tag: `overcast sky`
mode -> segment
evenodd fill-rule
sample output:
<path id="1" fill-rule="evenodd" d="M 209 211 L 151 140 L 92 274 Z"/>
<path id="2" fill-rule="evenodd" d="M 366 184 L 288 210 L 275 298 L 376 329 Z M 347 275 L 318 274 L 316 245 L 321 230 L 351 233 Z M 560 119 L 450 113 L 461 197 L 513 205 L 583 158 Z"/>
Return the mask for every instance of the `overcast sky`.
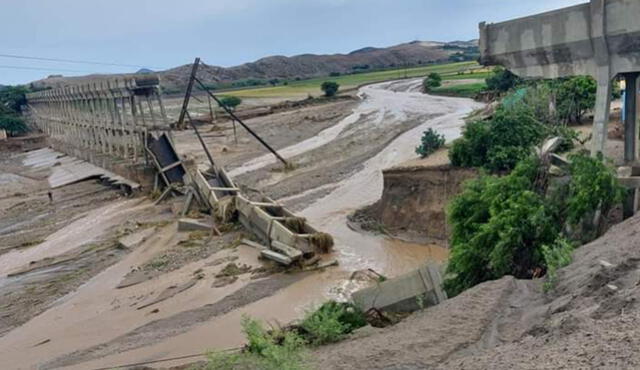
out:
<path id="1" fill-rule="evenodd" d="M 496 22 L 580 3 L 585 0 L 201 0 L 0 0 L 0 54 L 81 60 L 146 66 L 152 69 L 164 69 L 188 63 L 197 55 L 210 65 L 232 66 L 270 55 L 293 55 L 307 53 L 344 53 L 367 46 L 382 47 L 415 40 L 451 41 L 477 39 L 477 24 L 481 21 Z M 135 72 L 137 68 L 36 61 L 0 57 L 0 84 L 24 83 L 53 74 L 76 75 L 95 73 Z M 48 69 L 44 70 L 13 69 L 6 66 Z"/>

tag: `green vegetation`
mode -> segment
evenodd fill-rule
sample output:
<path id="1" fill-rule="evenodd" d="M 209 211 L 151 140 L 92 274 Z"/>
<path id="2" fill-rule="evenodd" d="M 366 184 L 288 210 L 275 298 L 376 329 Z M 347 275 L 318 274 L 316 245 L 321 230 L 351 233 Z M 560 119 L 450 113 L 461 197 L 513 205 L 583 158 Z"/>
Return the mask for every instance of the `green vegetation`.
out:
<path id="1" fill-rule="evenodd" d="M 578 76 L 560 80 L 557 90 L 557 94 L 556 98 L 558 115 L 563 122 L 570 123 L 581 123 L 583 117 L 587 111 L 592 109 L 595 105 L 597 85 L 595 81 L 592 77 L 584 76 Z"/>
<path id="2" fill-rule="evenodd" d="M 517 76 L 508 70 L 501 67 L 496 67 L 493 72 L 493 75 L 487 78 L 486 81 L 487 89 L 492 91 L 501 92 L 506 92 L 510 90 L 520 83 L 521 83 L 521 79 Z"/>
<path id="3" fill-rule="evenodd" d="M 439 73 L 431 72 L 423 81 L 423 88 L 424 92 L 429 92 L 433 89 L 441 86 L 442 78 Z"/>
<path id="4" fill-rule="evenodd" d="M 601 155 L 596 158 L 592 158 L 581 155 L 573 155 L 568 158 L 571 160 L 570 171 L 572 178 L 568 187 L 565 191 L 568 195 L 566 210 L 566 217 L 571 225 L 579 225 L 583 220 L 585 215 L 593 215 L 598 209 L 605 217 L 613 207 L 623 199 L 624 190 L 619 184 L 614 169 L 605 164 Z M 582 232 L 581 238 L 593 239 L 604 231 L 605 221 L 604 217 L 600 217 L 596 224 L 586 225 L 586 228 L 594 230 L 596 236 L 589 236 Z M 594 219 L 590 216 L 589 221 Z"/>
<path id="5" fill-rule="evenodd" d="M 531 112 L 524 109 L 508 109 L 504 107 L 499 107 L 491 119 L 484 121 L 476 121 L 468 124 L 461 138 L 455 140 L 449 152 L 449 156 L 452 164 L 459 167 L 481 167 L 493 172 L 499 172 L 512 170 L 520 160 L 527 158 L 530 154 L 533 147 L 538 144 L 545 138 L 547 131 L 543 125 L 537 121 Z"/>
<path id="6" fill-rule="evenodd" d="M 591 219 L 596 208 L 604 212 L 622 199 L 622 191 L 612 170 L 603 164 L 601 159 L 578 154 L 571 156 L 572 164 L 569 169 L 570 181 L 567 185 L 551 187 L 546 179 L 549 164 L 533 156 L 523 159 L 510 174 L 502 177 L 482 175 L 466 184 L 462 193 L 450 204 L 449 221 L 452 226 L 451 253 L 444 289 L 452 296 L 484 281 L 500 278 L 505 275 L 512 275 L 518 278 L 530 278 L 536 275 L 536 271 L 549 270 L 549 261 L 553 264 L 552 269 L 561 265 L 554 258 L 563 262 L 567 258 L 557 258 L 556 254 L 567 254 L 566 248 L 559 251 L 549 249 L 563 247 L 563 239 L 572 237 L 565 231 L 585 219 Z M 545 257 L 544 246 L 548 249 L 549 260 Z"/>
<path id="7" fill-rule="evenodd" d="M 358 328 L 365 326 L 367 323 L 364 314 L 354 305 L 347 303 L 339 303 L 334 301 L 330 301 L 325 303 L 314 311 L 307 313 L 300 326 L 308 337 L 311 344 L 318 345 L 339 341 L 347 334 Z"/>
<path id="8" fill-rule="evenodd" d="M 340 85 L 337 83 L 333 81 L 326 81 L 321 84 L 321 89 L 326 97 L 331 97 L 336 95 L 339 89 Z"/>
<path id="9" fill-rule="evenodd" d="M 21 107 L 26 104 L 26 94 L 29 90 L 23 86 L 7 86 L 0 89 L 0 129 L 4 129 L 11 135 L 15 135 L 25 133 L 28 129 L 21 115 Z"/>
<path id="10" fill-rule="evenodd" d="M 552 245 L 542 245 L 542 252 L 547 269 L 546 280 L 543 286 L 544 290 L 547 291 L 551 290 L 557 284 L 557 270 L 568 265 L 572 262 L 572 253 L 574 249 L 573 245 L 567 239 L 560 237 Z"/>
<path id="11" fill-rule="evenodd" d="M 440 148 L 445 145 L 445 140 L 444 136 L 438 133 L 431 128 L 427 129 L 429 130 L 424 131 L 421 141 L 420 146 L 416 147 L 415 151 L 421 158 L 425 158 Z"/>
<path id="12" fill-rule="evenodd" d="M 474 62 L 463 62 L 459 63 L 435 64 L 424 66 L 368 72 L 370 69 L 360 69 L 365 72 L 350 74 L 345 74 L 329 79 L 340 85 L 342 90 L 353 89 L 364 84 L 404 78 L 424 77 L 433 72 L 441 74 L 443 81 L 457 79 L 479 79 L 486 78 L 491 72 Z M 261 87 L 232 91 L 235 96 L 246 98 L 289 97 L 305 97 L 309 95 L 316 95 L 321 93 L 320 85 L 327 80 L 326 76 L 308 79 L 297 79 L 289 81 L 287 85 L 281 85 L 274 87 Z"/>
<path id="13" fill-rule="evenodd" d="M 236 96 L 226 95 L 227 96 L 222 96 L 220 99 L 220 105 L 223 106 L 227 107 L 229 110 L 234 111 L 238 105 L 242 104 L 242 99 Z"/>
<path id="14" fill-rule="evenodd" d="M 238 353 L 222 352 L 214 352 L 209 354 L 207 363 L 204 368 L 208 370 L 217 370 L 238 369 L 295 370 L 306 369 L 307 351 L 307 345 L 319 345 L 341 340 L 347 334 L 367 324 L 364 314 L 352 304 L 330 301 L 325 303 L 314 311 L 308 312 L 299 326 L 286 329 L 267 329 L 258 321 L 245 316 L 242 321 L 242 328 L 247 340 L 247 344 L 242 352 Z"/>
<path id="15" fill-rule="evenodd" d="M 209 354 L 205 369 L 212 370 L 244 369 L 285 370 L 298 370 L 306 368 L 305 363 L 306 356 L 304 340 L 294 332 L 278 330 L 266 330 L 259 321 L 244 316 L 242 322 L 242 327 L 248 342 L 246 348 L 243 352 L 237 353 L 214 352 Z"/>
<path id="16" fill-rule="evenodd" d="M 444 86 L 437 88 L 432 89 L 430 92 L 434 94 L 448 96 L 464 97 L 469 98 L 473 98 L 486 89 L 486 84 L 483 82 L 476 82 L 478 83 L 461 84 L 457 84 L 449 86 Z M 455 78 L 451 79 L 455 81 Z"/>

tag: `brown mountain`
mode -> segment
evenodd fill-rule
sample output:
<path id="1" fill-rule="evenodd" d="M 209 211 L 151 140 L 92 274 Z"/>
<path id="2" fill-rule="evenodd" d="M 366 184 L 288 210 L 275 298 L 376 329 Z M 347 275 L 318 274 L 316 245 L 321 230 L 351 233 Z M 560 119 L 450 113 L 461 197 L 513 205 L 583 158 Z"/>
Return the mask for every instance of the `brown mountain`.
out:
<path id="1" fill-rule="evenodd" d="M 447 42 L 415 41 L 384 48 L 367 47 L 344 54 L 323 55 L 305 54 L 290 57 L 282 56 L 269 56 L 256 61 L 228 68 L 215 66 L 204 65 L 199 68 L 198 76 L 203 82 L 211 84 L 227 84 L 250 79 L 257 80 L 306 78 L 324 76 L 337 73 L 341 74 L 385 68 L 405 66 L 410 66 L 447 61 L 462 55 L 467 57 L 477 52 L 477 40 Z M 157 72 L 164 87 L 171 89 L 185 86 L 190 75 L 191 65 L 189 64 L 163 71 Z M 61 78 L 57 76 L 33 82 L 33 86 L 42 87 L 63 85 L 71 80 L 78 81 L 84 78 Z"/>

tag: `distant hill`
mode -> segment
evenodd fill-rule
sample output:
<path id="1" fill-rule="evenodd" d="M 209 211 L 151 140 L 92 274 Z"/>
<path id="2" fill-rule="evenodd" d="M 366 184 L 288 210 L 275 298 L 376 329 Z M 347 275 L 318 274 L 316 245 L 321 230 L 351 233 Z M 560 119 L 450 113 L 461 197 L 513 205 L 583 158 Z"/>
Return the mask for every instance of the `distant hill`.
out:
<path id="1" fill-rule="evenodd" d="M 226 83 L 251 79 L 285 79 L 306 78 L 348 73 L 394 67 L 413 66 L 438 62 L 475 59 L 477 52 L 477 40 L 470 41 L 456 41 L 451 43 L 415 41 L 385 48 L 365 47 L 346 54 L 321 55 L 307 54 L 289 57 L 283 56 L 272 56 L 263 58 L 253 62 L 227 68 L 214 66 L 204 66 L 200 68 L 198 74 L 203 82 L 212 83 Z M 165 86 L 174 87 L 185 86 L 190 74 L 191 65 L 185 65 L 158 73 Z"/>
<path id="2" fill-rule="evenodd" d="M 477 40 L 469 41 L 438 42 L 430 41 L 414 41 L 385 48 L 365 47 L 346 54 L 319 55 L 305 54 L 290 57 L 284 56 L 269 56 L 256 61 L 228 68 L 216 66 L 202 65 L 197 74 L 201 80 L 209 85 L 234 86 L 259 85 L 274 79 L 301 79 L 340 74 L 363 72 L 385 68 L 404 67 L 449 61 L 471 60 L 477 58 Z M 188 64 L 167 70 L 156 72 L 160 77 L 162 85 L 167 89 L 178 89 L 186 86 L 192 65 Z M 32 82 L 35 87 L 62 86 L 71 80 L 79 81 L 85 78 L 65 78 L 55 77 Z M 137 73 L 148 73 L 149 70 L 143 69 Z"/>

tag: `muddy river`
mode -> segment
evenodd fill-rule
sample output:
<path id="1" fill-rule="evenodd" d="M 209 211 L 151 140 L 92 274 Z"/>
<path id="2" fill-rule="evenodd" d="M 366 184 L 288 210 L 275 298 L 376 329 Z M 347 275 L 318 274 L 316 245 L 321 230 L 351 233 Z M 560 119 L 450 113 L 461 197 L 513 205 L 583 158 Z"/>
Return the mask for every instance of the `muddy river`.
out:
<path id="1" fill-rule="evenodd" d="M 382 170 L 416 157 L 414 148 L 423 130 L 432 127 L 444 135 L 448 141 L 460 136 L 464 116 L 483 105 L 468 99 L 429 96 L 419 92 L 421 80 L 406 80 L 365 86 L 358 91 L 362 101 L 349 116 L 314 137 L 280 150 L 285 157 L 302 154 L 332 143 L 357 121 L 360 130 L 384 129 L 418 117 L 421 123 L 396 137 L 382 150 L 359 165 L 357 169 L 338 182 L 307 189 L 301 194 L 289 196 L 288 201 L 318 191 L 329 190 L 299 212 L 318 229 L 334 235 L 335 247 L 328 259 L 338 259 L 339 265 L 320 272 L 315 272 L 267 297 L 215 317 L 160 341 L 152 341 L 148 345 L 112 344 L 113 350 L 68 367 L 80 369 L 110 367 L 133 362 L 199 353 L 212 349 L 234 348 L 244 343 L 239 324 L 243 315 L 249 315 L 274 324 L 291 322 L 314 305 L 330 298 L 347 299 L 351 293 L 365 283 L 349 280 L 353 272 L 369 268 L 390 277 L 404 273 L 428 261 L 444 261 L 449 251 L 437 246 L 408 243 L 377 235 L 356 232 L 347 227 L 346 218 L 352 211 L 374 202 L 381 197 L 383 185 Z M 132 294 L 122 290 L 114 291 L 112 285 L 117 283 L 116 276 L 121 276 L 148 252 L 143 248 L 103 273 L 103 278 L 109 277 L 108 283 L 99 275 L 57 306 L 0 339 L 0 357 L 6 357 L 12 365 L 26 368 L 77 349 L 105 342 L 150 320 L 142 310 L 128 315 L 112 303 L 118 300 L 125 301 Z M 210 286 L 202 287 L 198 285 L 162 307 L 158 317 L 167 317 L 188 307 L 199 307 L 211 301 Z M 235 176 L 254 171 L 274 163 L 273 156 L 263 155 L 230 172 Z M 69 334 L 68 340 L 57 338 L 46 346 L 32 348 L 40 341 L 63 333 Z M 93 324 L 97 310 L 115 319 Z M 242 260 L 255 261 L 255 252 L 241 249 Z M 111 305 L 95 303 L 97 296 L 108 294 Z M 34 354 L 28 358 L 15 352 L 30 347 Z M 162 363 L 166 367 L 194 360 L 189 359 Z M 171 236 L 160 234 L 154 238 L 169 240 Z M 78 315 L 77 320 L 71 317 L 68 310 Z M 95 332 L 96 327 L 103 327 L 102 332 Z M 78 320 L 87 320 L 82 326 Z M 143 286 L 132 291 L 143 290 Z M 187 278 L 189 274 L 181 272 Z"/>

